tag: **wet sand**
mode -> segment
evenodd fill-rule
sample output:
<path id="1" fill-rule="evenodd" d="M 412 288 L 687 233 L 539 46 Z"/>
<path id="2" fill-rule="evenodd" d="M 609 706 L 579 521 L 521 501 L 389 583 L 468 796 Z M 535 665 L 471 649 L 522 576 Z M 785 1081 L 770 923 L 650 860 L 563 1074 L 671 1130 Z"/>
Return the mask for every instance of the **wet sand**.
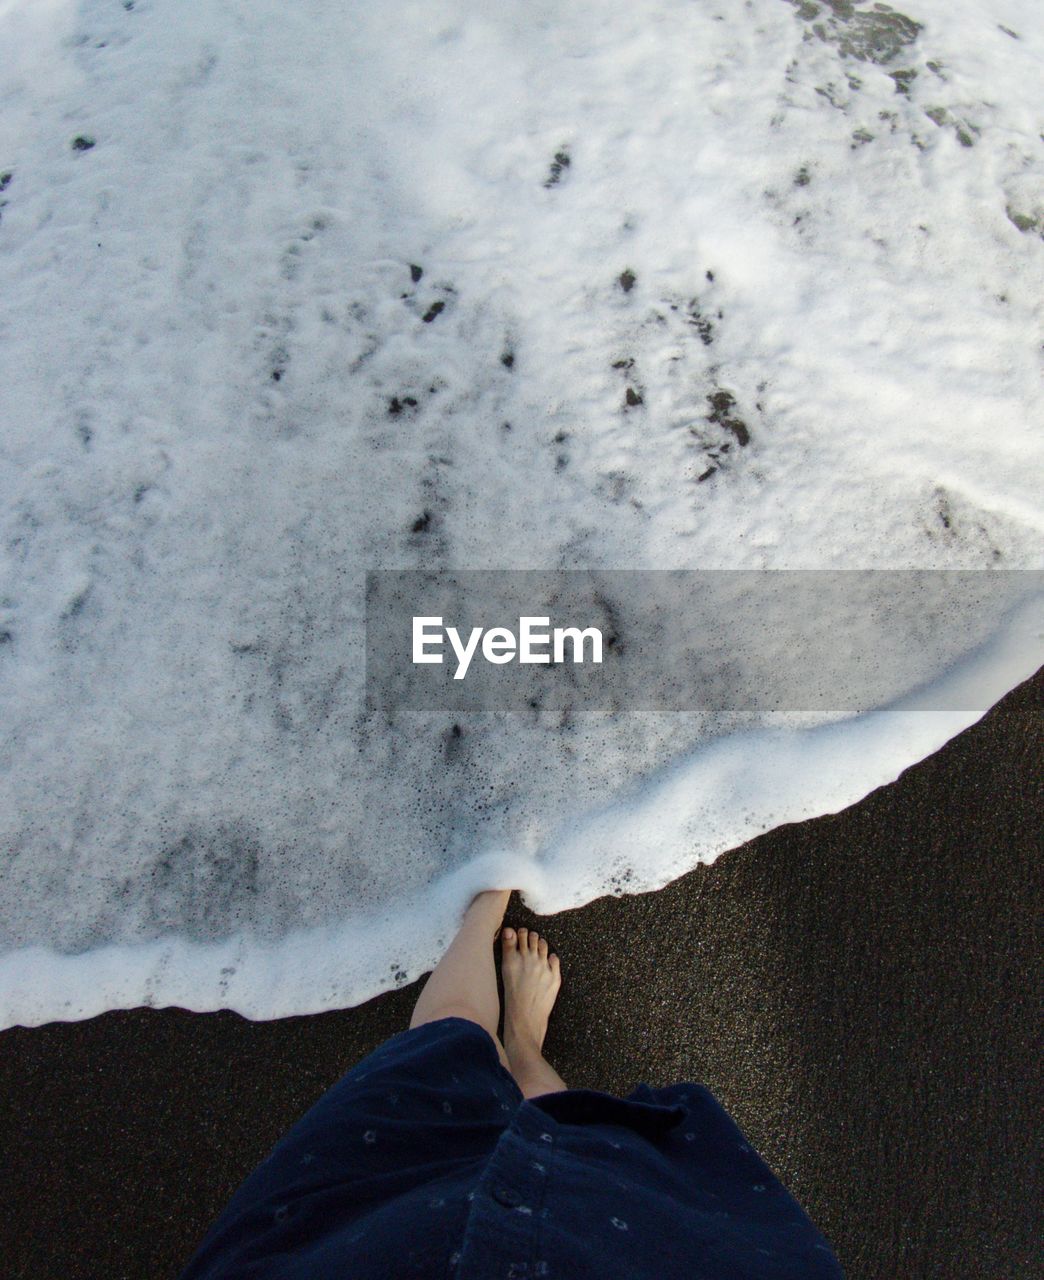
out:
<path id="1" fill-rule="evenodd" d="M 784 827 L 651 895 L 605 900 L 543 920 L 511 902 L 507 920 L 545 931 L 563 959 L 564 984 L 545 1050 L 569 1084 L 626 1092 L 638 1081 L 700 1080 L 712 1089 L 833 1243 L 852 1280 L 1027 1280 L 1044 1272 L 1037 1236 L 1036 1118 L 1041 1111 L 1036 1024 L 1042 994 L 1039 927 L 1044 823 L 1044 671 L 940 752 L 840 815 Z M 285 1130 L 347 1067 L 407 1023 L 419 983 L 349 1011 L 256 1024 L 229 1013 L 139 1010 L 0 1034 L 0 1253 L 6 1278 L 156 1280 L 175 1276 L 231 1192 Z"/>

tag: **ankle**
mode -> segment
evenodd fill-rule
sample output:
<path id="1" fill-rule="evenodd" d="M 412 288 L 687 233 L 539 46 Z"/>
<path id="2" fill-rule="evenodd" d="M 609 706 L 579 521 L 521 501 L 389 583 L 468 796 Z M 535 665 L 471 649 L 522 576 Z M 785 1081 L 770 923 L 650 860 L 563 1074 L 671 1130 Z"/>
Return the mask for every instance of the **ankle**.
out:
<path id="1" fill-rule="evenodd" d="M 531 1030 L 525 1027 L 515 1027 L 507 1017 L 504 1026 L 504 1043 L 510 1057 L 521 1062 L 543 1061 L 542 1040 Z"/>
<path id="2" fill-rule="evenodd" d="M 480 892 L 471 901 L 465 913 L 464 921 L 473 927 L 479 927 L 493 935 L 500 929 L 510 896 L 511 890 L 490 890 Z"/>

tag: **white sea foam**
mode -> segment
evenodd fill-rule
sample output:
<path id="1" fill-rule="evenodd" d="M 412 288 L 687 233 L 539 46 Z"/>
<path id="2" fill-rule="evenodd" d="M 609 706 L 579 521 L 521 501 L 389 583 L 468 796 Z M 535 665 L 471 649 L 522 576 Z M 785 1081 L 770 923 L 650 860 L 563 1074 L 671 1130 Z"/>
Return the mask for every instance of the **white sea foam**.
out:
<path id="1" fill-rule="evenodd" d="M 894 10 L 778 0 L 457 4 L 29 3 L 0 7 L 0 173 L 9 173 L 0 206 L 0 770 L 0 1023 L 77 1017 L 144 1001 L 272 1016 L 351 1004 L 425 970 L 476 889 L 510 881 L 541 911 L 575 905 L 603 892 L 654 887 L 769 827 L 849 804 L 943 743 L 1041 663 L 1041 623 L 1030 600 L 1010 615 L 920 638 L 883 708 L 829 725 L 793 714 L 759 725 L 574 709 L 521 730 L 488 717 L 454 738 L 445 714 L 374 724 L 362 712 L 364 571 L 371 568 L 1038 568 L 1042 562 L 1039 334 L 1044 216 L 1038 101 L 1044 39 L 1029 0 L 918 0 Z M 927 663 L 933 708 L 914 709 Z M 946 699 L 975 674 L 975 697 Z"/>

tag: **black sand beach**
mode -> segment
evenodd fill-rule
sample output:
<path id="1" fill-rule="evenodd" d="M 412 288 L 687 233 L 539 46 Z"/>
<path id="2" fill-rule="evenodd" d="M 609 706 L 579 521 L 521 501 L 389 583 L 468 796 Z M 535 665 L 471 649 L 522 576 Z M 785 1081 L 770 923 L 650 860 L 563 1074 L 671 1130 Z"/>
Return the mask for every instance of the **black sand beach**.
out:
<path id="1" fill-rule="evenodd" d="M 933 757 L 842 814 L 780 829 L 651 895 L 603 900 L 553 918 L 535 918 L 513 900 L 506 919 L 539 927 L 562 957 L 564 984 L 545 1050 L 569 1084 L 626 1092 L 638 1081 L 700 1080 L 715 1092 L 833 1243 L 852 1280 L 1020 1280 L 1044 1273 L 1037 1241 L 1036 1120 L 1039 1113 L 1040 903 L 1044 790 L 1041 767 L 1044 671 Z M 293 1120 L 352 1063 L 407 1023 L 417 985 L 341 1013 L 253 1024 L 235 1015 L 139 1010 L 0 1034 L 1 1272 L 12 1280 L 157 1280 L 175 1276 L 231 1192 Z"/>

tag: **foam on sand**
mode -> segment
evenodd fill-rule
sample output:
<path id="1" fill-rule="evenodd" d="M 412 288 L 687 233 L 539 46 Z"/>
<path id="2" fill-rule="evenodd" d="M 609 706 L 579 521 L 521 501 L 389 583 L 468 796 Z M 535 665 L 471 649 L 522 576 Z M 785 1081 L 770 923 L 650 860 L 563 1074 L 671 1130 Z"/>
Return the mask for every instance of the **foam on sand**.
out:
<path id="1" fill-rule="evenodd" d="M 434 960 L 471 892 L 507 877 L 539 911 L 662 882 L 775 824 L 846 805 L 942 744 L 1041 662 L 1033 604 L 918 640 L 888 699 L 855 718 L 741 726 L 573 708 L 516 733 L 489 720 L 454 735 L 451 717 L 374 722 L 363 705 L 365 571 L 376 568 L 844 568 L 1035 569 L 1042 565 L 1040 322 L 1044 259 L 1038 104 L 1044 37 L 1029 0 L 923 0 L 892 7 L 803 0 L 632 3 L 316 5 L 11 0 L 0 14 L 0 848 L 0 1023 L 70 1018 L 141 1002 L 236 1008 L 258 1018 L 349 1004 L 415 976 Z M 959 711 L 910 710 L 915 684 L 942 694 L 971 667 L 990 674 L 990 695 Z"/>

